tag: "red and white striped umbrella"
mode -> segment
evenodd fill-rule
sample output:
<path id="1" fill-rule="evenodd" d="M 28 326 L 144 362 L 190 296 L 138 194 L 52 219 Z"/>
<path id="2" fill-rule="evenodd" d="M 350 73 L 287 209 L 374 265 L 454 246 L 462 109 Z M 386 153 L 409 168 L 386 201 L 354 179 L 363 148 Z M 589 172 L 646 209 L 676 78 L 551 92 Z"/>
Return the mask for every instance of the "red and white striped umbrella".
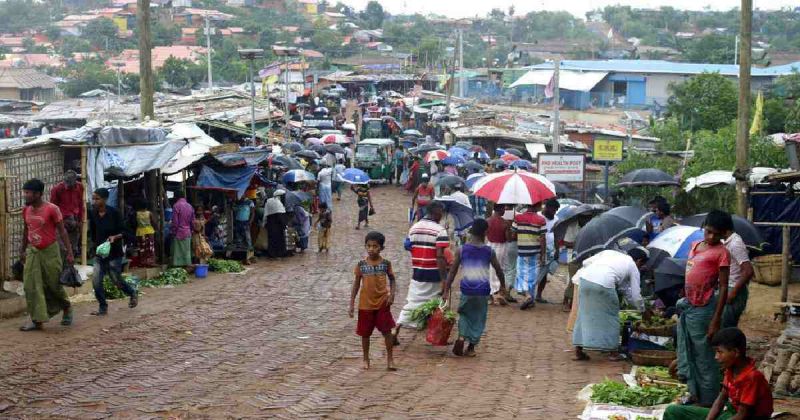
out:
<path id="1" fill-rule="evenodd" d="M 436 161 L 440 161 L 450 156 L 449 152 L 442 150 L 432 150 L 425 155 L 424 162 L 428 163 Z"/>
<path id="2" fill-rule="evenodd" d="M 555 187 L 551 181 L 541 175 L 521 170 L 514 171 L 508 170 L 502 172 L 489 174 L 475 183 L 472 190 L 476 195 L 498 204 L 517 204 L 530 205 L 542 202 L 555 196 Z"/>
<path id="3" fill-rule="evenodd" d="M 322 140 L 324 144 L 349 144 L 350 140 L 348 137 L 341 134 L 328 134 L 324 136 L 323 135 Z"/>

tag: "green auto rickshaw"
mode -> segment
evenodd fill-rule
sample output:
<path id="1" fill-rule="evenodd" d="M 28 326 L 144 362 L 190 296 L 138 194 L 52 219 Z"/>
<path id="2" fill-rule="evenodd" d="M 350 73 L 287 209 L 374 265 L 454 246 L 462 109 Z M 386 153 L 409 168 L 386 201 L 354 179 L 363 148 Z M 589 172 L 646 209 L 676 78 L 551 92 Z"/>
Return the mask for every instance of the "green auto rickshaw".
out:
<path id="1" fill-rule="evenodd" d="M 364 171 L 370 176 L 372 182 L 379 183 L 390 183 L 394 170 L 393 153 L 395 146 L 394 140 L 382 138 L 370 138 L 358 142 L 355 155 L 355 167 Z"/>

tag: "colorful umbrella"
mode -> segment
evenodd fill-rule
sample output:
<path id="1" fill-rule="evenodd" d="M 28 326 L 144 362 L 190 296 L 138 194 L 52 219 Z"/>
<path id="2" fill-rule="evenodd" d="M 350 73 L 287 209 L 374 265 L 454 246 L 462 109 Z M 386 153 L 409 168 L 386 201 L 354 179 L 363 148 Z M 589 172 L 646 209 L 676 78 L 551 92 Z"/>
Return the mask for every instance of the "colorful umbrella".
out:
<path id="1" fill-rule="evenodd" d="M 428 163 L 436 161 L 440 161 L 448 157 L 449 153 L 443 150 L 433 150 L 426 153 L 424 160 L 425 163 Z"/>
<path id="2" fill-rule="evenodd" d="M 445 210 L 452 218 L 454 222 L 454 228 L 456 232 L 461 232 L 471 226 L 474 221 L 474 214 L 468 196 L 460 191 L 453 192 L 453 194 L 436 198 L 436 200 L 444 204 Z"/>
<path id="3" fill-rule="evenodd" d="M 479 173 L 474 173 L 468 176 L 465 182 L 468 188 L 471 190 L 478 181 L 483 178 L 488 174 L 481 172 Z"/>
<path id="4" fill-rule="evenodd" d="M 533 164 L 529 161 L 522 159 L 518 159 L 520 160 L 515 160 L 510 163 L 509 168 L 512 169 L 520 169 L 529 170 L 529 171 L 533 169 Z"/>
<path id="5" fill-rule="evenodd" d="M 300 182 L 312 182 L 316 181 L 315 176 L 311 173 L 307 171 L 300 169 L 294 169 L 286 172 L 282 177 L 283 183 Z"/>
<path id="6" fill-rule="evenodd" d="M 461 157 L 452 155 L 445 158 L 441 161 L 444 165 L 450 165 L 454 166 L 461 165 L 465 164 L 467 162 Z"/>
<path id="7" fill-rule="evenodd" d="M 509 163 L 520 159 L 518 156 L 508 153 L 501 155 L 500 159 L 507 163 Z"/>
<path id="8" fill-rule="evenodd" d="M 320 138 L 324 144 L 349 144 L 351 139 L 341 134 L 328 134 Z"/>
<path id="9" fill-rule="evenodd" d="M 735 232 L 740 235 L 746 246 L 760 251 L 767 244 L 756 226 L 746 219 L 736 215 L 732 215 L 734 228 Z M 704 213 L 688 217 L 681 220 L 681 224 L 690 226 L 701 227 L 702 226 L 708 213 Z"/>
<path id="10" fill-rule="evenodd" d="M 310 137 L 306 139 L 306 143 L 308 146 L 315 145 L 319 145 L 323 144 L 323 141 L 321 139 L 314 137 Z"/>
<path id="11" fill-rule="evenodd" d="M 530 205 L 542 202 L 547 199 L 555 197 L 555 188 L 552 183 L 543 176 L 525 171 L 505 171 L 499 173 L 489 174 L 474 185 L 473 190 L 476 196 L 482 197 L 495 203 L 504 204 L 525 204 Z"/>
<path id="12" fill-rule="evenodd" d="M 674 258 L 688 258 L 692 243 L 703 240 L 704 234 L 702 229 L 692 226 L 678 225 L 669 228 L 660 233 L 655 239 L 648 244 L 648 248 L 655 248 L 664 251 Z"/>
<path id="13" fill-rule="evenodd" d="M 367 173 L 359 169 L 355 168 L 348 168 L 342 173 L 340 178 L 344 182 L 352 184 L 367 184 L 370 182 L 370 178 Z"/>

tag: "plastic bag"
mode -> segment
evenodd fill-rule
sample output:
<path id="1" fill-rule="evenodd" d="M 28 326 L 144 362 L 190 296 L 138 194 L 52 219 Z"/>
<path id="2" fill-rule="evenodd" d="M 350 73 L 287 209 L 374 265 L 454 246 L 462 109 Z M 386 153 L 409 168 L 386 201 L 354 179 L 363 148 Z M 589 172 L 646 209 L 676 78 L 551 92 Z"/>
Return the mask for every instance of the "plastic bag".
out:
<path id="1" fill-rule="evenodd" d="M 74 266 L 70 265 L 63 269 L 59 277 L 59 281 L 62 286 L 75 288 L 83 286 L 84 281 Z"/>
<path id="2" fill-rule="evenodd" d="M 454 324 L 454 322 L 446 319 L 442 308 L 437 308 L 431 316 L 428 322 L 426 339 L 431 345 L 438 346 L 444 346 L 448 344 L 448 340 Z"/>
<path id="3" fill-rule="evenodd" d="M 95 252 L 96 256 L 103 258 L 109 257 L 111 249 L 111 244 L 108 240 L 97 247 Z"/>

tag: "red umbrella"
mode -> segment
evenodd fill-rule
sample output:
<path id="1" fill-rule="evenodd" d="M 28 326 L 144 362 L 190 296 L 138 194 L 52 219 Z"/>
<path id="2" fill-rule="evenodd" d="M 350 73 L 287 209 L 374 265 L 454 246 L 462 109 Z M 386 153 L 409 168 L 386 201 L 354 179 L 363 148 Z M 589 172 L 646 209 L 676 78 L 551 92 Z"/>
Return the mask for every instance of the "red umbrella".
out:
<path id="1" fill-rule="evenodd" d="M 482 197 L 490 201 L 501 204 L 525 204 L 530 205 L 542 202 L 555 196 L 555 186 L 543 176 L 526 171 L 519 170 L 515 171 L 508 170 L 487 175 L 475 183 L 472 189 L 476 196 Z"/>
<path id="2" fill-rule="evenodd" d="M 521 158 L 517 156 L 509 153 L 505 153 L 507 154 L 503 154 L 500 159 L 501 159 L 507 163 L 509 163 L 520 159 Z"/>
<path id="3" fill-rule="evenodd" d="M 446 158 L 451 155 L 446 151 L 442 150 L 435 150 L 428 152 L 425 156 L 424 161 L 425 163 L 429 163 L 434 161 L 438 161 L 442 160 Z"/>
<path id="4" fill-rule="evenodd" d="M 350 142 L 349 138 L 343 135 L 339 134 L 329 134 L 322 137 L 323 144 L 349 144 Z"/>

